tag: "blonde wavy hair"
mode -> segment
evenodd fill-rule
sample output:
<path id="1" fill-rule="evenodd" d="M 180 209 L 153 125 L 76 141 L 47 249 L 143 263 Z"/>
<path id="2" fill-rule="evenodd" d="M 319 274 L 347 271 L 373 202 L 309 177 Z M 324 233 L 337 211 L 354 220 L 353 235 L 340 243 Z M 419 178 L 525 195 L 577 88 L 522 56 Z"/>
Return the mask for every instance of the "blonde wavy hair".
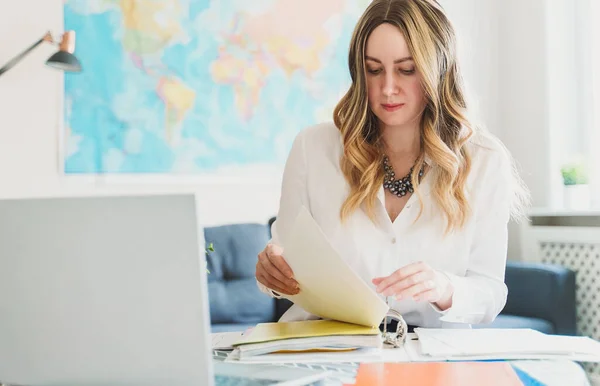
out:
<path id="1" fill-rule="evenodd" d="M 471 214 L 471 210 L 465 191 L 466 180 L 471 168 L 471 157 L 465 145 L 477 130 L 466 117 L 467 108 L 460 74 L 456 58 L 456 45 L 454 29 L 439 4 L 433 0 L 373 0 L 357 23 L 350 43 L 349 66 L 352 84 L 334 110 L 334 122 L 342 134 L 344 151 L 341 161 L 341 169 L 350 187 L 350 192 L 340 211 L 341 220 L 345 219 L 364 203 L 370 218 L 375 222 L 374 205 L 378 192 L 384 180 L 382 143 L 377 118 L 368 106 L 365 59 L 367 39 L 375 28 L 384 23 L 396 26 L 404 36 L 421 77 L 426 103 L 420 123 L 422 152 L 416 162 L 412 175 L 417 196 L 422 204 L 417 175 L 424 163 L 424 153 L 432 159 L 435 181 L 432 193 L 447 221 L 446 232 L 463 227 Z M 513 217 L 522 218 L 527 195 L 523 186 L 518 200 L 514 200 L 511 210 Z M 518 179 L 518 173 L 513 169 L 514 176 Z"/>

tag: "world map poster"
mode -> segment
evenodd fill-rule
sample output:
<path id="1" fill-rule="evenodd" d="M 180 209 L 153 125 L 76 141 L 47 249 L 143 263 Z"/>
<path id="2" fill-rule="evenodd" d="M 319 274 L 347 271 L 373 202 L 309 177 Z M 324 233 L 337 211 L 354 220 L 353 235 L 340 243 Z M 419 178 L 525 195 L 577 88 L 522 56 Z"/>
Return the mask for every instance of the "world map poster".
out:
<path id="1" fill-rule="evenodd" d="M 368 4 L 367 0 L 64 0 L 65 30 L 74 30 L 76 35 L 76 55 L 82 63 L 83 72 L 65 74 L 63 153 L 64 173 L 69 174 L 197 174 L 233 171 L 249 174 L 266 167 L 282 167 L 297 132 L 305 127 L 331 119 L 334 106 L 350 85 L 347 63 L 348 47 L 355 23 Z"/>

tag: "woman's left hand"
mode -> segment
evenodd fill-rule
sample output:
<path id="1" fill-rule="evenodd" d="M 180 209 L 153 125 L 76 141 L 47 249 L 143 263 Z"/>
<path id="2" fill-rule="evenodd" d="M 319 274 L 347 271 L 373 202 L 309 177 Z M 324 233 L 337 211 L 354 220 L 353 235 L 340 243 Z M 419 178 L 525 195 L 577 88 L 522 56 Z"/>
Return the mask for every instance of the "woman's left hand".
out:
<path id="1" fill-rule="evenodd" d="M 377 286 L 377 292 L 386 296 L 394 296 L 397 300 L 413 298 L 416 301 L 425 301 L 436 304 L 441 310 L 445 310 L 451 307 L 452 303 L 453 287 L 447 276 L 440 272 L 433 269 L 427 264 L 423 262 L 416 262 L 397 270 L 387 277 L 379 277 L 372 280 L 373 284 Z"/>

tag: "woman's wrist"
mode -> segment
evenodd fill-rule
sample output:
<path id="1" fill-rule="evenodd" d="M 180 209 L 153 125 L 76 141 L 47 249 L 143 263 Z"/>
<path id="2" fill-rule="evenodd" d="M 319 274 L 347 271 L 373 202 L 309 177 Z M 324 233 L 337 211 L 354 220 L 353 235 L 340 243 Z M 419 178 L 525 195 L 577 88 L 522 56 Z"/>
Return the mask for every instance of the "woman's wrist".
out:
<path id="1" fill-rule="evenodd" d="M 447 286 L 446 290 L 443 296 L 438 301 L 434 303 L 441 311 L 445 311 L 452 307 L 453 299 L 454 289 L 453 285 L 449 282 Z"/>

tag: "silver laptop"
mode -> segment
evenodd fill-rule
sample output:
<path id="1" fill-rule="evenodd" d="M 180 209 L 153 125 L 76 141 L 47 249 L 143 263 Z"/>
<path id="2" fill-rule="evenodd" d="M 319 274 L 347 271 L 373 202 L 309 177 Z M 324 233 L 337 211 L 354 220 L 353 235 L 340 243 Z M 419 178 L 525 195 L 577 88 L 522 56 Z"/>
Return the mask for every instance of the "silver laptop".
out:
<path id="1" fill-rule="evenodd" d="M 210 326 L 202 228 L 198 223 L 194 195 L 183 195 L 75 197 L 0 200 L 0 374 L 0 383 L 23 385 L 212 385 L 216 383 L 236 384 L 230 365 L 221 367 L 223 374 L 215 374 L 211 351 Z M 320 378 L 313 372 L 274 371 L 266 366 L 258 370 L 246 366 L 233 369 L 237 373 L 252 374 L 252 378 L 241 379 L 242 384 L 276 384 L 283 381 L 299 384 Z"/>

